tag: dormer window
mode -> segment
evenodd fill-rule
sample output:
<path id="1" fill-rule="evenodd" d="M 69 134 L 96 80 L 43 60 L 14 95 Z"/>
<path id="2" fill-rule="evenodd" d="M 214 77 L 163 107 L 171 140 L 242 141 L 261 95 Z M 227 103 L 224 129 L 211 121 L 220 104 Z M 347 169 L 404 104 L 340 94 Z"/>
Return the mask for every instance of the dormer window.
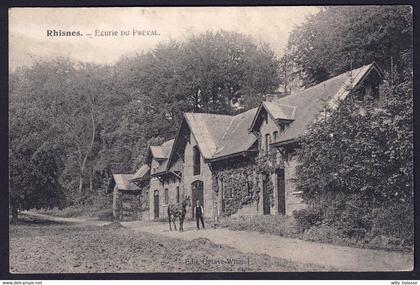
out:
<path id="1" fill-rule="evenodd" d="M 288 125 L 287 123 L 281 122 L 280 121 L 279 126 L 280 132 L 284 132 L 286 129 Z"/>
<path id="2" fill-rule="evenodd" d="M 365 84 L 365 86 L 364 86 L 355 92 L 353 96 L 355 100 L 360 102 L 377 101 L 379 100 L 379 86 L 375 84 Z"/>
<path id="3" fill-rule="evenodd" d="M 360 102 L 375 101 L 379 101 L 380 98 L 379 87 L 381 81 L 381 77 L 378 73 L 374 72 L 371 72 L 363 81 L 361 85 L 353 91 L 353 96 L 355 100 Z"/>
<path id="4" fill-rule="evenodd" d="M 278 131 L 274 131 L 273 134 L 273 141 L 276 142 L 277 140 L 278 135 Z"/>

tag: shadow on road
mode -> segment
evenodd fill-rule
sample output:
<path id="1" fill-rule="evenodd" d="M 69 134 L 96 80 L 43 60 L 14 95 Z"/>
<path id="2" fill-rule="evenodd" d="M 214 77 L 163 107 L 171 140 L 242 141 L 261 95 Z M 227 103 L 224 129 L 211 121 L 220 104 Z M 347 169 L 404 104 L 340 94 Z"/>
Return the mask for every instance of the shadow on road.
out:
<path id="1" fill-rule="evenodd" d="M 21 213 L 18 218 L 18 222 L 13 223 L 13 225 L 48 225 L 68 225 L 73 223 L 66 221 L 59 221 L 48 219 L 43 218 L 41 217 L 28 215 L 24 213 Z"/>

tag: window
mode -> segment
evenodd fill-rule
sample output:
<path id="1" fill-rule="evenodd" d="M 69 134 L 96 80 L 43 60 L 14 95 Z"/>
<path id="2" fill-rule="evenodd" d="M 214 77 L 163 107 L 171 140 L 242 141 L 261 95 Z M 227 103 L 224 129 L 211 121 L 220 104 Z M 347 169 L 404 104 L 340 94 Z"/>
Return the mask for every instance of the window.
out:
<path id="1" fill-rule="evenodd" d="M 277 140 L 278 132 L 279 131 L 274 131 L 273 134 L 273 141 L 276 141 Z"/>
<path id="2" fill-rule="evenodd" d="M 287 122 L 278 122 L 279 126 L 280 133 L 284 132 L 288 126 L 290 124 Z"/>
<path id="3" fill-rule="evenodd" d="M 198 148 L 198 146 L 194 146 L 193 149 L 193 175 L 199 175 L 200 173 L 200 152 Z"/>
<path id="4" fill-rule="evenodd" d="M 271 138 L 270 134 L 266 134 L 265 137 L 265 149 L 267 155 L 269 151 L 270 150 Z"/>
<path id="5" fill-rule="evenodd" d="M 149 193 L 147 190 L 145 193 L 145 203 L 146 207 L 149 207 Z"/>
<path id="6" fill-rule="evenodd" d="M 178 185 L 176 188 L 176 202 L 179 203 L 180 201 L 180 190 Z"/>
<path id="7" fill-rule="evenodd" d="M 165 189 L 164 196 L 165 205 L 166 204 L 170 203 L 169 202 L 169 194 L 168 189 Z"/>

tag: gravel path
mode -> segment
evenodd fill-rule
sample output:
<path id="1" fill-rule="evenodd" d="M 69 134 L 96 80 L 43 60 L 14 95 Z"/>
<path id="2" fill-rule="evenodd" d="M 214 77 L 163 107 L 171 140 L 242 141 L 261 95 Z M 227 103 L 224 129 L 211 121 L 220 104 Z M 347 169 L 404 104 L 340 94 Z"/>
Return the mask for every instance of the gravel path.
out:
<path id="1" fill-rule="evenodd" d="M 160 223 L 125 222 L 124 225 L 138 231 L 152 233 L 174 238 L 178 238 L 186 240 L 191 240 L 202 237 L 207 238 L 215 243 L 233 247 L 242 252 L 247 253 L 265 254 L 275 257 L 281 258 L 300 263 L 316 264 L 317 265 L 336 268 L 340 271 L 355 271 L 359 272 L 374 271 L 409 271 L 413 270 L 414 258 L 414 254 L 407 253 L 378 250 L 356 248 L 319 243 L 281 237 L 276 235 L 255 232 L 233 231 L 226 229 L 214 229 L 196 230 L 194 223 L 189 222 L 184 225 L 185 232 L 170 231 L 167 224 Z"/>

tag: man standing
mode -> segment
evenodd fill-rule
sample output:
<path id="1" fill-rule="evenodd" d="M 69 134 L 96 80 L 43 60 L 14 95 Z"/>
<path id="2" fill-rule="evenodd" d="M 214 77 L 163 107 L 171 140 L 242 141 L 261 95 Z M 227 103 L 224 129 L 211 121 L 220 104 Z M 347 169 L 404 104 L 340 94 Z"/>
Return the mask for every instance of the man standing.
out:
<path id="1" fill-rule="evenodd" d="M 197 230 L 199 230 L 200 229 L 199 224 L 199 220 L 201 220 L 201 222 L 203 229 L 205 228 L 204 223 L 203 217 L 204 215 L 204 210 L 202 206 L 201 207 L 200 202 L 198 199 L 196 202 L 195 210 L 194 208 L 196 220 L 197 226 Z"/>

